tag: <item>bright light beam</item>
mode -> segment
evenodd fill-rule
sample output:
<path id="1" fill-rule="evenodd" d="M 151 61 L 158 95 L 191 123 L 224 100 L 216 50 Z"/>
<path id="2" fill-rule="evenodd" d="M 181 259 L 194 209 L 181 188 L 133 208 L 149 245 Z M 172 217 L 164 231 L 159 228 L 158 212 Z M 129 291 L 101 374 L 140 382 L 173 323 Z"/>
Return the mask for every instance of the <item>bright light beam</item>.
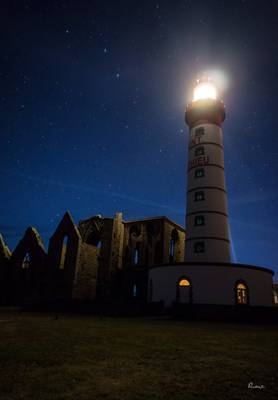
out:
<path id="1" fill-rule="evenodd" d="M 203 99 L 216 99 L 217 97 L 217 93 L 216 89 L 213 84 L 212 84 L 208 82 L 202 82 L 198 84 L 197 85 L 194 89 L 193 94 L 193 101 L 195 101 Z"/>

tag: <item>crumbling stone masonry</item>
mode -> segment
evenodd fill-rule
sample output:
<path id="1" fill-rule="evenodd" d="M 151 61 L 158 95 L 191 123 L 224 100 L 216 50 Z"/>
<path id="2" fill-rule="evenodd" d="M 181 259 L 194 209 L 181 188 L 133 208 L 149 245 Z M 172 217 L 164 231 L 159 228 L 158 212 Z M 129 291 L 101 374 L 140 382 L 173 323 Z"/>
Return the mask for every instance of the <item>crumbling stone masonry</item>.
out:
<path id="1" fill-rule="evenodd" d="M 182 227 L 165 217 L 158 217 L 129 221 L 124 221 L 121 213 L 117 213 L 113 219 L 97 215 L 75 224 L 69 212 L 66 212 L 49 241 L 48 253 L 46 252 L 41 238 L 35 228 L 29 227 L 13 252 L 11 253 L 0 235 L 0 282 L 1 288 L 0 304 L 13 304 L 18 305 L 28 303 L 36 304 L 42 302 L 52 303 L 79 301 L 81 300 L 102 302 L 121 301 L 133 301 L 146 302 L 150 295 L 148 291 L 148 271 L 152 266 L 184 261 L 185 245 L 185 231 Z"/>

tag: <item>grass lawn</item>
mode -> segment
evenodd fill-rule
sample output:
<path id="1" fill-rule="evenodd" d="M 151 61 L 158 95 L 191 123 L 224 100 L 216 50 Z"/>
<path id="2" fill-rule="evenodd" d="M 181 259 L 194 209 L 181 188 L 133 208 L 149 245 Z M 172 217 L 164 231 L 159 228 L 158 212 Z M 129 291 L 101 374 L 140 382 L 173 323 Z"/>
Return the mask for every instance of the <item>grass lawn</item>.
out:
<path id="1" fill-rule="evenodd" d="M 52 314 L 21 313 L 16 311 L 0 309 L 0 400 L 12 399 L 45 400 L 51 399 L 72 400 L 109 399 L 121 400 L 154 399 L 181 400 L 202 399 L 278 399 L 278 327 L 267 325 L 246 325 L 222 323 L 193 322 L 135 318 L 105 318 L 62 315 L 56 320 Z M 248 389 L 249 382 L 259 385 L 265 385 L 265 389 Z"/>

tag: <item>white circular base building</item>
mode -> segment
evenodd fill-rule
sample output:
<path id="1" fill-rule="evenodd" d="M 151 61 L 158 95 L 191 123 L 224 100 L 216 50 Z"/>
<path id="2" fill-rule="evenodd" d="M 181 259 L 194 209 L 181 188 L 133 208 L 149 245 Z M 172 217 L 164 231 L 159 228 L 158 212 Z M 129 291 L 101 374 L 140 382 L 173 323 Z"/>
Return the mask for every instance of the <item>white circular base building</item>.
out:
<path id="1" fill-rule="evenodd" d="M 149 300 L 152 302 L 163 302 L 165 307 L 169 307 L 176 303 L 187 304 L 235 305 L 236 304 L 245 304 L 253 306 L 273 306 L 273 283 L 272 281 L 273 271 L 269 269 L 260 267 L 240 264 L 216 263 L 207 263 L 182 263 L 155 267 L 150 270 L 149 277 Z"/>

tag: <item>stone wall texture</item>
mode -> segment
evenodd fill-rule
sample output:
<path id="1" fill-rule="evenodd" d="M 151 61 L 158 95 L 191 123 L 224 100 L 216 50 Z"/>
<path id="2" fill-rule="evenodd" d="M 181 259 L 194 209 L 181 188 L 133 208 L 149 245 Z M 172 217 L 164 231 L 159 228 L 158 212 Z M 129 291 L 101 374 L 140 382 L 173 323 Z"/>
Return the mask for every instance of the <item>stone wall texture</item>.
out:
<path id="1" fill-rule="evenodd" d="M 118 213 L 112 218 L 103 217 L 99 215 L 80 221 L 77 226 L 67 211 L 50 238 L 47 252 L 37 230 L 30 226 L 12 253 L 11 253 L 0 234 L 0 305 L 14 305 L 44 303 L 60 303 L 76 301 L 87 301 L 108 302 L 133 300 L 146 302 L 148 294 L 148 274 L 151 267 L 168 263 L 182 262 L 184 258 L 185 246 L 185 229 L 164 216 L 124 222 L 122 213 Z"/>

